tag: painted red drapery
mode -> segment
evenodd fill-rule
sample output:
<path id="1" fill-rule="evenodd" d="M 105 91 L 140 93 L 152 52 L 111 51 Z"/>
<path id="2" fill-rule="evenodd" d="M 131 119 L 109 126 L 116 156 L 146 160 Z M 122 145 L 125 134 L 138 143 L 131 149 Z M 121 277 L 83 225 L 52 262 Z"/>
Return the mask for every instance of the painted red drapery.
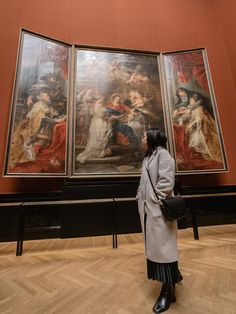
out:
<path id="1" fill-rule="evenodd" d="M 169 57 L 172 63 L 173 67 L 176 72 L 177 73 L 179 82 L 186 84 L 194 77 L 200 86 L 205 92 L 209 93 L 209 89 L 207 79 L 202 52 L 196 52 L 194 53 L 187 53 L 174 55 Z"/>
<path id="2" fill-rule="evenodd" d="M 23 163 L 17 164 L 13 169 L 12 167 L 11 172 L 16 173 L 65 173 L 65 165 L 66 143 L 66 122 L 62 122 L 55 125 L 53 129 L 52 140 L 51 144 L 45 147 L 36 146 L 35 149 L 38 153 L 36 161 L 30 161 Z"/>
<path id="3" fill-rule="evenodd" d="M 174 134 L 176 153 L 176 158 L 178 166 L 178 170 L 202 170 L 207 169 L 205 170 L 214 169 L 222 169 L 223 165 L 223 163 L 212 160 L 208 160 L 203 158 L 203 156 L 199 153 L 193 150 L 188 144 L 188 140 L 186 136 L 186 132 L 185 127 L 184 125 L 173 124 L 174 130 Z"/>

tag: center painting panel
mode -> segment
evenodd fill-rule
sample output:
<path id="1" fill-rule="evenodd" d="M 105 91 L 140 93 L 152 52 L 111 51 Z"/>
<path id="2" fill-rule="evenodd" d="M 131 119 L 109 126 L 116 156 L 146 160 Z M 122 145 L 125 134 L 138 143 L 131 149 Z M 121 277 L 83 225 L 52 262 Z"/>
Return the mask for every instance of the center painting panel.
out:
<path id="1" fill-rule="evenodd" d="M 73 135 L 73 176 L 99 176 L 103 175 L 126 176 L 139 174 L 141 167 L 144 152 L 141 144 L 145 131 L 151 127 L 157 127 L 164 131 L 165 127 L 159 73 L 159 58 L 157 54 L 85 48 L 79 48 L 75 49 L 76 63 L 74 94 Z"/>

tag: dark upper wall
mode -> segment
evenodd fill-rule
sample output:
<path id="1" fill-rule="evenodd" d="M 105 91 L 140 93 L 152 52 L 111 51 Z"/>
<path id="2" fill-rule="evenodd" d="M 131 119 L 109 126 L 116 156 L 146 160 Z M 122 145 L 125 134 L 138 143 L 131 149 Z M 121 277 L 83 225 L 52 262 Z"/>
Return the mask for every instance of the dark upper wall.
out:
<path id="1" fill-rule="evenodd" d="M 0 41 L 1 45 L 0 54 L 0 110 L 1 114 L 0 135 L 0 156 L 1 160 L 0 169 L 3 169 L 5 149 L 13 85 L 20 27 L 70 43 L 74 43 L 158 51 L 169 51 L 182 50 L 206 46 L 208 55 L 218 107 L 230 168 L 230 172 L 225 174 L 188 176 L 180 177 L 184 184 L 191 185 L 217 185 L 236 184 L 236 146 L 231 144 L 236 142 L 236 132 L 233 132 L 236 122 L 236 117 L 233 113 L 235 106 L 236 61 L 234 57 L 236 48 L 235 41 L 233 44 L 235 24 L 232 13 L 235 12 L 235 5 L 233 0 L 222 1 L 218 0 L 118 0 L 42 0 L 37 2 L 30 0 L 0 0 Z M 59 190 L 62 179 L 34 179 L 4 178 L 0 177 L 0 193 L 11 193 L 29 191 L 45 191 Z M 229 13 L 230 19 L 226 19 Z"/>

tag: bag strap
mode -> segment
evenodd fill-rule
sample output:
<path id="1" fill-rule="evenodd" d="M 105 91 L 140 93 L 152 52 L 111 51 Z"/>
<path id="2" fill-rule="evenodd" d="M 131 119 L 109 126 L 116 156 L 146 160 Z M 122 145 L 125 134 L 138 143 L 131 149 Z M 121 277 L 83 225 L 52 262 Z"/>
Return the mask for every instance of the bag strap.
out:
<path id="1" fill-rule="evenodd" d="M 156 196 L 159 201 L 160 199 L 155 189 L 152 181 L 150 175 L 149 171 L 146 165 L 146 171 L 147 171 L 150 182 L 155 195 Z"/>

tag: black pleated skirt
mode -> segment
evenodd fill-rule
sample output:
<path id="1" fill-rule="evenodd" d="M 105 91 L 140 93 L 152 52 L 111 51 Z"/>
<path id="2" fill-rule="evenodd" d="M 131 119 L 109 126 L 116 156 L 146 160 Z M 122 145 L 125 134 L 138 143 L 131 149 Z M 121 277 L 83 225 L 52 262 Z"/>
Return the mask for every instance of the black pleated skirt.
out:
<path id="1" fill-rule="evenodd" d="M 164 283 L 174 284 L 180 282 L 184 278 L 179 270 L 177 261 L 170 263 L 159 263 L 151 261 L 147 258 L 147 273 L 148 279 L 156 280 L 161 282 Z"/>
<path id="2" fill-rule="evenodd" d="M 147 275 L 148 279 L 156 280 L 161 282 L 164 283 L 174 284 L 179 282 L 183 280 L 183 277 L 178 267 L 178 261 L 173 262 L 169 263 L 162 263 L 154 262 L 148 259 L 147 260 Z M 144 218 L 145 238 L 145 243 L 146 241 L 146 223 L 147 215 L 145 212 Z"/>

